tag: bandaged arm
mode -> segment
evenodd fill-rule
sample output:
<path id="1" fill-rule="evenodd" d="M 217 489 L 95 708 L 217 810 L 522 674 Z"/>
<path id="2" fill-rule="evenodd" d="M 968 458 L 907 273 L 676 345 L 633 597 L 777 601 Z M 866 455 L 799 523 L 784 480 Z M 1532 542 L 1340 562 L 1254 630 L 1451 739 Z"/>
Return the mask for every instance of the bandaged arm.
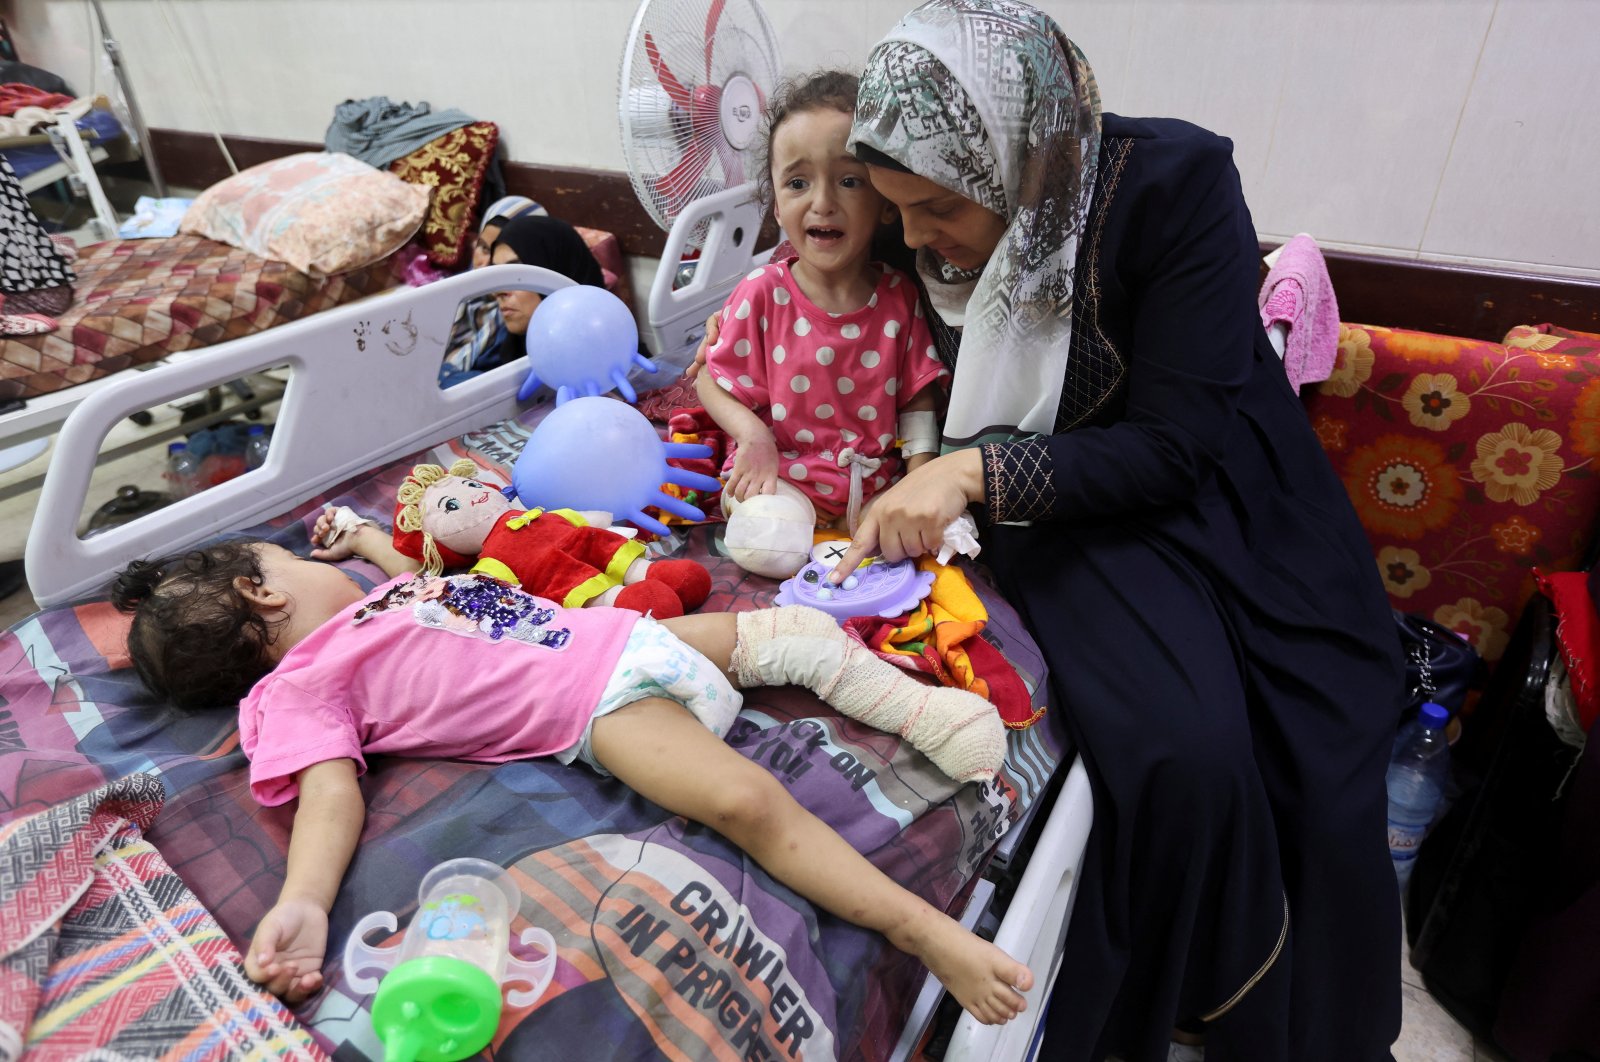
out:
<path id="1" fill-rule="evenodd" d="M 898 414 L 897 426 L 901 453 L 906 462 L 908 471 L 914 470 L 937 455 L 940 449 L 940 430 L 935 399 L 935 388 L 931 384 L 921 390 Z"/>

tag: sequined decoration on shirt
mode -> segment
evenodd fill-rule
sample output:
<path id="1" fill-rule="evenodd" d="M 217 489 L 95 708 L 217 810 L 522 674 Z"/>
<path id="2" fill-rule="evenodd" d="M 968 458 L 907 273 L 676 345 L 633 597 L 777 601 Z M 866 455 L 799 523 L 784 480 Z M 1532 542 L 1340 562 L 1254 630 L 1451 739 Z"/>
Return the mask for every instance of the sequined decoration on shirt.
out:
<path id="1" fill-rule="evenodd" d="M 358 624 L 378 613 L 409 607 L 418 624 L 445 632 L 497 641 L 507 639 L 555 650 L 563 649 L 571 640 L 571 628 L 550 626 L 559 612 L 515 586 L 482 574 L 471 573 L 447 577 L 420 576 L 390 589 L 383 597 L 360 608 L 351 621 Z"/>

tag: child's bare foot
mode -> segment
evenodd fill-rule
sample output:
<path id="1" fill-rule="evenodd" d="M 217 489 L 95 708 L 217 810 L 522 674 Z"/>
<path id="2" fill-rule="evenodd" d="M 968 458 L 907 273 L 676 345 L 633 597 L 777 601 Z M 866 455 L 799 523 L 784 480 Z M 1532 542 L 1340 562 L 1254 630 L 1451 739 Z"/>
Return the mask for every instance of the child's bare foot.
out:
<path id="1" fill-rule="evenodd" d="M 918 939 L 893 943 L 920 959 L 965 1009 L 982 1024 L 1002 1024 L 1016 1017 L 1026 1006 L 1022 993 L 1032 986 L 1033 977 L 1028 967 L 1012 958 L 998 947 L 966 930 L 949 917 L 940 914 L 930 920 Z"/>

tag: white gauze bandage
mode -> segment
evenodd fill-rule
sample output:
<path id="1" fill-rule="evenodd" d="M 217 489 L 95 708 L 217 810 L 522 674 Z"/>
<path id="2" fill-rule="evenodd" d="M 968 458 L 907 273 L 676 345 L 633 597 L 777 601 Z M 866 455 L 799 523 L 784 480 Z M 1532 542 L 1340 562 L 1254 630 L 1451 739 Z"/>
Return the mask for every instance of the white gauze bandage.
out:
<path id="1" fill-rule="evenodd" d="M 937 453 L 940 448 L 940 436 L 937 415 L 934 411 L 909 411 L 898 414 L 898 430 L 901 441 L 901 455 L 906 458 L 925 453 Z"/>

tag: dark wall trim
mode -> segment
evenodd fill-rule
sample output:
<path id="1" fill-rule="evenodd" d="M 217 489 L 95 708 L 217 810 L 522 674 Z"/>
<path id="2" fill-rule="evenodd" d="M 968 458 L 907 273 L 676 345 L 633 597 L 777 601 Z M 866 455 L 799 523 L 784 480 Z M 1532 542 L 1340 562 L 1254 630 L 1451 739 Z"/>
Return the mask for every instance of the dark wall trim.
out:
<path id="1" fill-rule="evenodd" d="M 1549 322 L 1584 331 L 1600 332 L 1600 281 L 1424 262 L 1331 251 L 1327 257 L 1343 320 L 1497 340 L 1514 324 Z M 509 192 L 537 199 L 554 214 L 572 223 L 616 232 L 626 255 L 659 257 L 666 236 L 635 198 L 628 176 L 620 172 L 511 162 L 502 164 Z M 205 188 L 230 174 L 212 138 L 207 134 L 155 128 L 150 132 L 158 161 L 169 182 L 182 187 Z M 227 144 L 240 168 L 298 152 L 322 150 L 319 143 L 226 135 Z M 1263 253 L 1276 245 L 1262 244 Z"/>
<path id="2" fill-rule="evenodd" d="M 1342 320 L 1499 341 L 1512 326 L 1548 322 L 1580 331 L 1600 332 L 1600 281 L 1587 279 L 1408 260 L 1343 252 L 1327 252 L 1326 257 Z M 1263 254 L 1277 245 L 1262 243 Z"/>

